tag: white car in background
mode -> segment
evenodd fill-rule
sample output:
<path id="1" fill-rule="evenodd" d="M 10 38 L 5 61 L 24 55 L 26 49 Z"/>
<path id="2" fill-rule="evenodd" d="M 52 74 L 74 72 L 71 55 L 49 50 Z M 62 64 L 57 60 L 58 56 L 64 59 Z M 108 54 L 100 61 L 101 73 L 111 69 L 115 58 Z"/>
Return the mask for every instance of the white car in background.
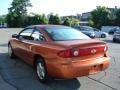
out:
<path id="1" fill-rule="evenodd" d="M 105 38 L 109 35 L 107 34 L 109 33 L 103 32 L 101 30 L 94 28 L 95 36 L 96 37 L 101 38 Z"/>
<path id="2" fill-rule="evenodd" d="M 92 38 L 96 38 L 94 37 L 99 38 L 105 38 L 109 35 L 107 34 L 109 33 L 103 32 L 100 30 L 99 29 L 88 26 L 75 26 L 77 27 L 73 27 L 79 30 L 85 34 Z"/>
<path id="3" fill-rule="evenodd" d="M 120 29 L 119 29 L 114 33 L 113 38 L 113 42 L 120 42 Z"/>

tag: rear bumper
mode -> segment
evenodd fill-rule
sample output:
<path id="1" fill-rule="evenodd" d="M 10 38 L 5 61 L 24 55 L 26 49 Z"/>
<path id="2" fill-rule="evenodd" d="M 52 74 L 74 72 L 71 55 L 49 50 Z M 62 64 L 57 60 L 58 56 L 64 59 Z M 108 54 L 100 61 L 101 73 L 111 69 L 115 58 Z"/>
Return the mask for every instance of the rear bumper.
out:
<path id="1" fill-rule="evenodd" d="M 65 79 L 69 79 L 78 77 L 85 76 L 92 74 L 99 73 L 97 72 L 103 71 L 109 67 L 110 61 L 109 63 L 109 59 L 108 57 L 104 57 L 104 58 L 95 59 L 93 60 L 74 62 L 68 64 L 54 63 L 47 63 L 48 74 L 53 77 Z"/>

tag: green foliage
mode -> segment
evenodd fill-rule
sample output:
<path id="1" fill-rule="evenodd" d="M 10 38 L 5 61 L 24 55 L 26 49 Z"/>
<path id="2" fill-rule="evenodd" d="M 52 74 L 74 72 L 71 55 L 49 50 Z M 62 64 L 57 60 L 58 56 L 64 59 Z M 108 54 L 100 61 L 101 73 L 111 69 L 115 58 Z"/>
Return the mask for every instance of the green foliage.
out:
<path id="1" fill-rule="evenodd" d="M 30 0 L 13 0 L 13 1 L 10 8 L 9 7 L 9 12 L 16 14 L 16 16 L 19 16 L 24 15 L 22 16 L 27 15 L 27 7 L 31 7 L 32 6 L 30 2 Z"/>
<path id="2" fill-rule="evenodd" d="M 0 18 L 0 23 L 6 23 L 6 15 L 1 15 Z"/>
<path id="3" fill-rule="evenodd" d="M 109 25 L 110 24 L 111 12 L 105 7 L 98 6 L 96 9 L 91 12 L 91 15 L 90 20 L 94 23 L 89 23 L 93 25 L 91 26 L 97 27 L 95 28 L 100 28 L 102 26 Z"/>
<path id="4" fill-rule="evenodd" d="M 13 0 L 13 1 L 10 8 L 9 9 L 8 8 L 9 12 L 7 16 L 7 22 L 9 27 L 20 27 L 24 26 L 25 18 L 26 20 L 27 11 L 27 7 L 31 7 L 32 6 L 30 2 L 30 0 Z"/>
<path id="5" fill-rule="evenodd" d="M 89 26 L 90 26 L 94 27 L 94 23 L 90 18 L 89 22 Z"/>
<path id="6" fill-rule="evenodd" d="M 66 18 L 63 23 L 63 25 L 67 26 L 71 26 L 71 22 L 69 18 Z"/>
<path id="7" fill-rule="evenodd" d="M 72 18 L 68 18 L 68 17 L 64 20 L 63 25 L 70 26 L 75 26 L 79 25 L 80 21 L 78 19 Z"/>
<path id="8" fill-rule="evenodd" d="M 58 25 L 62 23 L 61 22 L 60 17 L 56 14 L 57 15 L 50 14 L 49 20 L 49 24 L 54 24 Z"/>
<path id="9" fill-rule="evenodd" d="M 115 24 L 118 26 L 120 26 L 120 8 L 119 8 L 116 13 Z"/>
<path id="10" fill-rule="evenodd" d="M 71 19 L 71 26 L 78 26 L 80 22 L 78 19 L 72 18 Z"/>
<path id="11" fill-rule="evenodd" d="M 11 7 L 7 10 L 9 10 L 9 13 L 5 16 L 0 16 L 0 22 L 7 22 L 9 28 L 10 27 L 22 27 L 35 24 L 57 24 L 57 25 L 61 24 L 61 20 L 60 18 L 57 14 L 55 15 L 51 14 L 50 13 L 49 18 L 44 15 L 36 14 L 29 16 L 31 15 L 27 15 L 27 7 L 31 7 L 32 6 L 30 2 L 30 0 L 13 0 L 11 4 Z M 89 25 L 94 27 L 99 28 L 102 26 L 109 25 L 119 25 L 120 27 L 120 9 L 118 9 L 115 16 L 112 15 L 110 11 L 106 7 L 102 7 L 98 6 L 96 9 L 91 12 L 91 16 L 89 21 Z M 79 20 L 72 17 L 68 17 L 70 18 L 66 18 L 62 24 L 68 26 L 74 26 L 79 25 L 80 21 Z"/>
<path id="12" fill-rule="evenodd" d="M 27 16 L 26 19 L 26 23 L 25 21 L 26 25 L 25 26 L 31 25 L 44 24 L 48 24 L 48 20 L 46 16 L 44 14 L 42 15 L 35 14 L 34 16 Z"/>

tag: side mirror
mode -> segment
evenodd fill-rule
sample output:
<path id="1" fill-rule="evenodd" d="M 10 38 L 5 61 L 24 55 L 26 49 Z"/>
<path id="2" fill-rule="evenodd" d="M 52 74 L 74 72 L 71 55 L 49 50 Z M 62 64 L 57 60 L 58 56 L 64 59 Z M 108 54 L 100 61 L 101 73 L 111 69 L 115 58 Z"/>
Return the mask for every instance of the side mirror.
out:
<path id="1" fill-rule="evenodd" d="M 12 37 L 13 38 L 18 38 L 18 35 L 17 34 L 13 34 Z"/>

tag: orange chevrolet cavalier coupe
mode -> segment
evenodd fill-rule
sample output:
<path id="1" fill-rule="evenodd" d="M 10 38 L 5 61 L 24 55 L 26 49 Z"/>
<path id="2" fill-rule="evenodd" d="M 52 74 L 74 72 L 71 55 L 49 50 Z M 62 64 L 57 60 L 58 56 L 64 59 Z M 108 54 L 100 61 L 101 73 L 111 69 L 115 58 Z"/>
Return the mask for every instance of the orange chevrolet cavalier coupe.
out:
<path id="1" fill-rule="evenodd" d="M 9 41 L 8 46 L 8 52 L 10 57 L 12 58 L 16 56 L 20 57 L 23 60 L 27 63 L 35 67 L 36 72 L 38 77 L 40 81 L 44 82 L 48 79 L 48 75 L 49 76 L 61 79 L 69 79 L 88 75 L 97 73 L 101 71 L 103 71 L 108 68 L 110 61 L 109 63 L 109 58 L 107 54 L 107 46 L 105 42 L 94 39 L 89 38 L 89 37 L 77 30 L 70 27 L 63 26 L 59 25 L 35 25 L 24 28 L 17 36 L 16 34 L 12 35 L 12 39 Z"/>

